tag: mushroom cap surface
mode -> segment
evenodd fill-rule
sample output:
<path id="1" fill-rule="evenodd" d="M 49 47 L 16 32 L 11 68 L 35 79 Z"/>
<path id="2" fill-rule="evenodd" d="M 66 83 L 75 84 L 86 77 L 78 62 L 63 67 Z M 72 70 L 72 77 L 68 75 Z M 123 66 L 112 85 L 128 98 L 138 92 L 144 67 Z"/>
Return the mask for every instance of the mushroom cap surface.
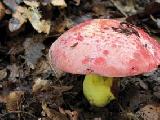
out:
<path id="1" fill-rule="evenodd" d="M 145 32 L 141 29 L 134 26 L 130 24 L 111 19 L 92 19 L 94 20 L 89 20 L 79 24 L 67 31 L 58 38 L 52 45 L 49 51 L 50 61 L 53 68 L 61 70 L 65 72 L 76 74 L 97 74 L 102 76 L 113 77 L 118 77 L 131 76 L 140 74 L 152 71 L 156 69 L 160 63 L 160 45 L 155 39 L 151 37 Z"/>

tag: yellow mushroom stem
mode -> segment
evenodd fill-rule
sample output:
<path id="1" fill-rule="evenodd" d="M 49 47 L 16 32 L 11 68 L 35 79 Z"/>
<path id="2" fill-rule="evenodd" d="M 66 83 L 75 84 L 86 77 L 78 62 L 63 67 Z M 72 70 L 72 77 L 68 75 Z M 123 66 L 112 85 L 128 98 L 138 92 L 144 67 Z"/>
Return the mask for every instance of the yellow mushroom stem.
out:
<path id="1" fill-rule="evenodd" d="M 84 95 L 91 105 L 98 107 L 103 107 L 109 103 L 111 101 L 115 99 L 115 97 L 112 92 L 111 89 L 111 88 L 113 84 L 113 78 L 109 77 L 105 77 L 93 74 L 89 74 L 87 75 L 86 75 L 84 80 L 83 83 L 83 91 Z"/>

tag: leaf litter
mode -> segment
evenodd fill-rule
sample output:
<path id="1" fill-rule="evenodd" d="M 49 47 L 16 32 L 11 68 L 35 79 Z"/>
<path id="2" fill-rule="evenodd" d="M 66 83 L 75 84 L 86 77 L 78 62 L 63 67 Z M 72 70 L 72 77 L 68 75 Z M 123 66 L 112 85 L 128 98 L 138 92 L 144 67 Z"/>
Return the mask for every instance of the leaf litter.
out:
<path id="1" fill-rule="evenodd" d="M 34 69 L 35 67 L 34 66 L 37 62 L 40 57 L 42 57 L 43 53 L 42 52 L 43 49 L 45 49 L 45 46 L 43 45 L 44 44 L 38 41 L 37 42 L 35 41 L 31 38 L 26 38 L 25 42 L 24 42 L 23 46 L 25 50 L 25 55 L 24 53 L 25 57 L 24 55 L 27 64 L 30 68 Z"/>

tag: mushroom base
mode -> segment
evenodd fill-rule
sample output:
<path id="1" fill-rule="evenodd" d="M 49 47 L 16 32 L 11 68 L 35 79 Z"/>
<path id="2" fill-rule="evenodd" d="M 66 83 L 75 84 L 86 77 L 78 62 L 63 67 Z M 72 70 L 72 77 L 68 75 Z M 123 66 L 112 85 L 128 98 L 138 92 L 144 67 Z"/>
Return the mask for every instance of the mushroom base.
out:
<path id="1" fill-rule="evenodd" d="M 93 74 L 89 74 L 87 75 L 86 75 L 84 80 L 83 83 L 83 91 L 84 95 L 91 105 L 93 105 L 97 107 L 103 107 L 111 101 L 115 99 L 115 97 L 112 92 L 111 89 L 111 88 L 113 84 L 113 78 L 109 77 L 105 77 Z"/>

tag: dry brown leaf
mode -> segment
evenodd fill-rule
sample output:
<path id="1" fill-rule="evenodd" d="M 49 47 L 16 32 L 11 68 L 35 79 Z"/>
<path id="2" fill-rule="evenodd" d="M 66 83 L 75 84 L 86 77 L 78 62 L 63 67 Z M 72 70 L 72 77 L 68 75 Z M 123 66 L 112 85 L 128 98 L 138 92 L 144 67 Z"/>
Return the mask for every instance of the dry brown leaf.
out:
<path id="1" fill-rule="evenodd" d="M 51 1 L 52 5 L 57 6 L 59 6 L 66 7 L 67 5 L 64 0 L 53 0 Z"/>
<path id="2" fill-rule="evenodd" d="M 101 3 L 95 3 L 97 4 L 93 6 L 92 10 L 96 16 L 100 16 L 105 15 L 106 11 L 106 8 L 105 4 Z"/>
<path id="3" fill-rule="evenodd" d="M 36 74 L 40 74 L 49 73 L 50 70 L 51 72 L 51 68 L 49 63 L 47 59 L 40 59 L 40 60 L 37 64 L 35 72 Z"/>
<path id="4" fill-rule="evenodd" d="M 70 120 L 78 120 L 78 112 L 77 111 L 65 110 L 63 108 L 59 107 L 59 111 L 63 114 L 67 114 L 69 116 Z"/>
<path id="5" fill-rule="evenodd" d="M 137 118 L 140 118 L 144 120 L 160 120 L 160 105 L 146 105 L 146 106 L 142 108 L 137 112 L 136 113 Z"/>
<path id="6" fill-rule="evenodd" d="M 58 23 L 56 25 L 54 30 L 59 33 L 62 33 L 66 31 L 66 29 L 67 29 L 71 28 L 74 24 L 74 22 L 70 19 L 66 18 L 66 19 L 62 21 L 63 20 L 58 20 Z"/>
<path id="7" fill-rule="evenodd" d="M 48 104 L 43 103 L 42 106 L 43 111 L 46 113 L 47 117 L 51 119 L 52 120 L 69 120 L 66 115 L 56 111 L 56 110 L 48 108 L 47 105 Z"/>
<path id="8" fill-rule="evenodd" d="M 32 91 L 35 92 L 46 90 L 49 88 L 49 82 L 46 80 L 42 80 L 41 78 L 37 78 L 35 81 L 33 86 L 32 87 Z"/>
<path id="9" fill-rule="evenodd" d="M 43 32 L 49 34 L 50 30 L 51 23 L 49 22 L 51 21 L 41 20 L 42 17 L 37 8 L 30 8 L 29 10 L 28 8 L 28 13 L 26 13 L 28 17 L 27 17 L 34 28 L 36 30 L 37 30 L 38 33 L 42 33 Z"/>
<path id="10" fill-rule="evenodd" d="M 41 15 L 36 6 L 37 5 L 32 5 L 34 6 L 24 7 L 18 6 L 15 13 L 14 12 L 13 17 L 15 20 L 16 18 L 18 22 L 16 23 L 17 26 L 21 26 L 26 22 L 28 21 L 26 20 L 29 20 L 35 30 L 37 30 L 38 33 L 47 33 L 47 35 L 50 31 L 50 25 L 51 27 L 50 21 L 44 20 L 43 20 Z M 13 24 L 9 25 L 11 26 L 15 25 L 15 24 L 11 25 Z M 30 4 L 27 3 L 29 6 L 31 3 Z"/>
<path id="11" fill-rule="evenodd" d="M 71 90 L 73 87 L 74 86 L 51 86 L 54 90 L 62 94 L 63 92 Z"/>
<path id="12" fill-rule="evenodd" d="M 40 3 L 36 1 L 32 1 L 24 0 L 22 1 L 27 5 L 31 7 L 39 7 Z"/>
<path id="13" fill-rule="evenodd" d="M 0 69 L 0 80 L 4 79 L 7 75 L 7 70 L 6 69 L 2 69 L 1 71 Z"/>
<path id="14" fill-rule="evenodd" d="M 0 3 L 0 20 L 4 17 L 5 13 L 5 8 L 3 4 L 2 3 L 1 1 Z"/>
<path id="15" fill-rule="evenodd" d="M 27 8 L 19 6 L 18 5 L 16 11 L 14 14 L 11 15 L 14 17 L 9 20 L 9 30 L 12 32 L 19 30 L 24 23 L 27 22 L 27 18 L 24 14 L 23 16 L 23 11 L 24 13 L 27 9 Z"/>
<path id="16" fill-rule="evenodd" d="M 6 98 L 6 107 L 8 111 L 15 111 L 20 110 L 21 104 L 24 98 L 24 92 L 22 91 L 13 91 L 9 93 L 9 94 Z"/>

